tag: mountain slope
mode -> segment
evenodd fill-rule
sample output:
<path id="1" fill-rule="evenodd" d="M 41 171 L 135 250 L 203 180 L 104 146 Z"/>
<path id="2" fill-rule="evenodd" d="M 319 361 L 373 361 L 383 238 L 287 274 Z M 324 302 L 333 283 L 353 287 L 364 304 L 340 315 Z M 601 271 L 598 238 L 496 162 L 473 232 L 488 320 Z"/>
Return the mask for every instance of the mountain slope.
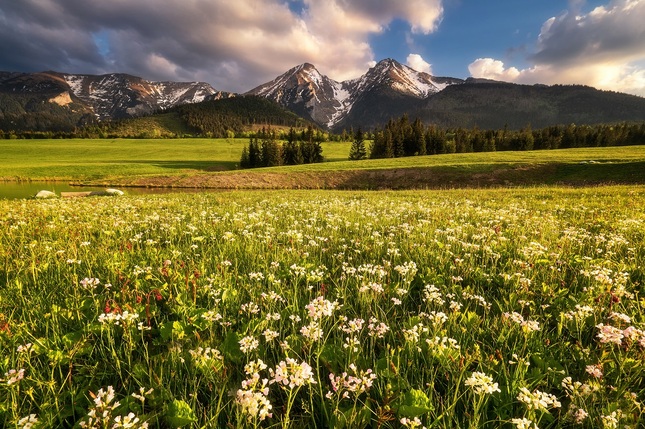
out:
<path id="1" fill-rule="evenodd" d="M 529 124 L 535 128 L 559 124 L 593 124 L 645 120 L 645 98 L 575 85 L 568 86 L 522 85 L 471 78 L 464 80 L 446 77 L 437 77 L 416 71 L 391 59 L 386 59 L 377 64 L 358 79 L 341 82 L 337 82 L 319 73 L 312 64 L 304 64 L 294 68 L 270 82 L 248 92 L 268 98 L 326 128 L 336 131 L 353 128 L 370 129 L 383 126 L 389 119 L 406 115 L 422 119 L 425 123 L 448 127 L 512 128 L 519 129 Z"/>
<path id="2" fill-rule="evenodd" d="M 194 103 L 209 99 L 228 97 L 229 94 L 217 91 L 208 84 L 201 82 L 154 82 L 126 74 L 88 75 L 65 74 L 56 72 L 22 73 L 0 72 L 0 128 L 8 130 L 50 130 L 54 129 L 69 130 L 96 120 L 117 119 L 143 115 L 182 104 Z"/>
<path id="3" fill-rule="evenodd" d="M 257 96 L 237 96 L 215 100 L 210 100 L 198 103 L 180 105 L 163 112 L 152 115 L 127 119 L 110 123 L 107 130 L 102 131 L 107 135 L 122 137 L 143 137 L 147 138 L 162 137 L 176 137 L 184 135 L 219 137 L 227 137 L 230 131 L 237 134 L 263 126 L 274 127 L 288 127 L 301 128 L 311 124 L 273 101 Z"/>
<path id="4" fill-rule="evenodd" d="M 391 59 L 387 59 L 380 62 L 360 78 L 341 82 L 335 81 L 321 74 L 313 65 L 306 63 L 291 69 L 271 82 L 259 86 L 246 93 L 268 98 L 306 118 L 310 119 L 322 126 L 332 129 L 341 128 L 359 120 L 368 125 L 367 116 L 374 118 L 375 123 L 379 122 L 385 117 L 389 117 L 416 107 L 419 101 L 449 85 L 462 83 L 462 80 L 450 78 L 437 78 L 425 73 L 418 72 Z"/>
<path id="5" fill-rule="evenodd" d="M 462 85 L 452 86 L 428 98 L 416 109 L 408 113 L 412 117 L 418 117 L 423 121 L 445 127 L 478 127 L 484 129 L 499 129 L 507 126 L 512 129 L 519 129 L 530 124 L 534 129 L 560 124 L 595 124 L 645 120 L 645 98 L 627 94 L 598 90 L 591 87 L 578 85 L 522 85 L 509 83 L 469 79 Z"/>

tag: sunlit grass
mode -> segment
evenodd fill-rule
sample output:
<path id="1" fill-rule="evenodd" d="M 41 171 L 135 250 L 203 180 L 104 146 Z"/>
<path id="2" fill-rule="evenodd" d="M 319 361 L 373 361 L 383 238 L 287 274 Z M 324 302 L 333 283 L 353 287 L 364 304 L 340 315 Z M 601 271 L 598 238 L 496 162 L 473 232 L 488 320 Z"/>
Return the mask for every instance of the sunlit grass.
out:
<path id="1" fill-rule="evenodd" d="M 641 427 L 645 373 L 642 360 L 645 343 L 642 288 L 645 277 L 645 187 L 553 188 L 367 193 L 345 192 L 251 192 L 41 201 L 0 201 L 0 427 L 23 427 L 35 419 L 41 427 L 121 427 L 127 418 L 134 427 L 271 427 L 483 427 Z"/>

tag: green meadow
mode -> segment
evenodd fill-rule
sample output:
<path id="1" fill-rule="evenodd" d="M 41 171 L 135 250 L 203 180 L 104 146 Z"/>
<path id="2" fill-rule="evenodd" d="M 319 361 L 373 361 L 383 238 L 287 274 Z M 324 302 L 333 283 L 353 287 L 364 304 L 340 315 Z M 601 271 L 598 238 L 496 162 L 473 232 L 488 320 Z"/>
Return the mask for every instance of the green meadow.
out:
<path id="1" fill-rule="evenodd" d="M 376 192 L 304 191 L 255 191 L 45 200 L 0 200 L 0 424 L 7 428 L 544 428 L 636 428 L 644 425 L 645 279 L 645 186 Z"/>
<path id="2" fill-rule="evenodd" d="M 53 428 L 506 428 L 510 429 L 635 428 L 645 425 L 645 296 L 645 146 L 457 154 L 346 162 L 349 143 L 325 143 L 323 164 L 236 171 L 244 140 L 188 139 L 183 140 L 0 140 L 0 176 L 6 180 L 104 182 L 140 185 L 285 187 L 289 190 L 257 190 L 41 200 L 0 200 L 0 427 L 26 429 Z M 373 185 L 414 188 L 400 191 L 357 191 Z M 308 186 L 354 190 L 296 190 Z M 422 187 L 461 189 L 426 190 Z"/>
<path id="3" fill-rule="evenodd" d="M 242 139 L 141 139 L 93 140 L 0 140 L 0 152 L 4 155 L 0 169 L 0 178 L 7 180 L 46 180 L 111 182 L 117 184 L 132 184 L 134 178 L 144 178 L 137 183 L 146 187 L 146 177 L 190 176 L 199 175 L 219 176 L 239 173 L 256 175 L 275 174 L 312 173 L 310 188 L 326 174 L 373 171 L 400 170 L 411 172 L 415 169 L 424 171 L 416 175 L 436 176 L 436 183 L 425 183 L 426 187 L 438 187 L 441 180 L 456 186 L 467 178 L 482 175 L 482 182 L 497 174 L 497 180 L 493 184 L 512 182 L 520 185 L 524 184 L 593 183 L 643 183 L 645 179 L 645 146 L 633 146 L 602 148 L 587 148 L 535 151 L 452 154 L 376 160 L 347 161 L 350 143 L 323 143 L 325 163 L 246 170 L 237 170 L 242 149 L 249 141 Z M 208 187 L 207 180 L 193 184 Z M 425 187 L 423 182 L 416 187 Z M 275 186 L 281 188 L 279 180 Z M 232 175 L 231 181 L 238 180 Z"/>

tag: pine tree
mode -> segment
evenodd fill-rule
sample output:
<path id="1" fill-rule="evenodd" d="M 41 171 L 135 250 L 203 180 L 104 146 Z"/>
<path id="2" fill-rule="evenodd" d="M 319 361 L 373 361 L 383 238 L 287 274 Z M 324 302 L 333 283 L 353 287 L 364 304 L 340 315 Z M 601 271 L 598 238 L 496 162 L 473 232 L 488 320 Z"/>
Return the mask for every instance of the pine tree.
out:
<path id="1" fill-rule="evenodd" d="M 359 128 L 355 135 L 350 149 L 349 156 L 349 160 L 361 160 L 367 158 L 367 154 L 364 139 L 362 130 Z"/>

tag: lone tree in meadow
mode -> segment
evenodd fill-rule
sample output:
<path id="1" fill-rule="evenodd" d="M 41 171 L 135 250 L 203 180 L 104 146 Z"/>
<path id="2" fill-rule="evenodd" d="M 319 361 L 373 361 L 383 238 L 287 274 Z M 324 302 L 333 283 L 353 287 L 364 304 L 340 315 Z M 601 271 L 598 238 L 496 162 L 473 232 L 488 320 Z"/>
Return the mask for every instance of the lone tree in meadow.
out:
<path id="1" fill-rule="evenodd" d="M 360 127 L 355 134 L 354 139 L 351 146 L 349 154 L 349 160 L 361 160 L 367 158 L 367 153 L 365 145 L 363 133 Z"/>

